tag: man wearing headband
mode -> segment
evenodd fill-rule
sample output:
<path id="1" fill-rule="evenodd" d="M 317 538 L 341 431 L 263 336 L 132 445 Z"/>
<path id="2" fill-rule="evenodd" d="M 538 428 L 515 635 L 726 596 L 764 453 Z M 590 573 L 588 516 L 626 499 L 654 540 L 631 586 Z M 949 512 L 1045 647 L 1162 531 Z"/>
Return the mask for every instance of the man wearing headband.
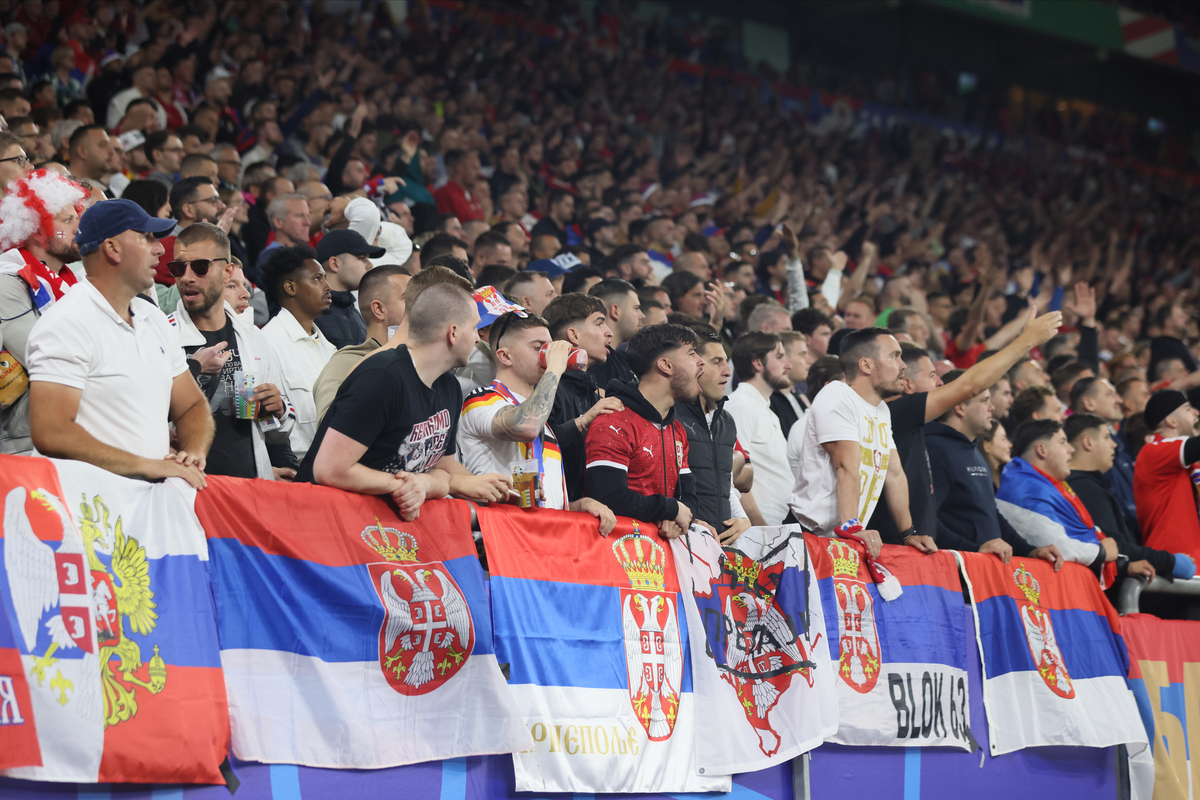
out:
<path id="1" fill-rule="evenodd" d="M 33 445 L 42 455 L 84 461 L 124 476 L 153 480 L 181 476 L 197 489 L 206 486 L 204 470 L 215 427 L 209 406 L 188 369 L 182 349 L 160 309 L 138 296 L 153 289 L 155 268 L 164 249 L 159 239 L 175 227 L 175 220 L 153 218 L 131 200 L 111 200 L 95 204 L 82 215 L 75 241 L 82 255 L 87 277 L 42 315 L 29 337 L 30 421 Z M 172 452 L 168 422 L 174 423 L 179 450 Z"/>

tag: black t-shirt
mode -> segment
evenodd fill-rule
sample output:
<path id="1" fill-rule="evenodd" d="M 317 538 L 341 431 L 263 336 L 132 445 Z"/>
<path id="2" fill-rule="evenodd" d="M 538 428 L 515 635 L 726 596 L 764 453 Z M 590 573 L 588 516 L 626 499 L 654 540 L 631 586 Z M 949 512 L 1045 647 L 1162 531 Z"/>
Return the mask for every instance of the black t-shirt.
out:
<path id="1" fill-rule="evenodd" d="M 909 487 L 909 500 L 912 522 L 918 534 L 934 536 L 936 532 L 936 512 L 931 471 L 924 435 L 927 393 L 918 393 L 900 397 L 888 403 L 891 415 L 892 435 Z M 886 503 L 878 503 L 867 528 L 878 530 L 885 543 L 901 544 L 900 532 Z"/>
<path id="2" fill-rule="evenodd" d="M 458 422 L 463 402 L 459 382 L 450 372 L 438 377 L 431 389 L 423 384 L 416 371 L 406 345 L 393 350 L 377 353 L 362 362 L 343 383 L 322 422 L 295 481 L 314 482 L 312 465 L 327 430 L 331 428 L 368 447 L 358 462 L 372 469 L 394 473 L 400 471 L 425 473 L 444 455 L 454 455 Z"/>
<path id="3" fill-rule="evenodd" d="M 206 344 L 184 347 L 189 356 L 200 349 L 224 342 L 231 355 L 218 374 L 199 373 L 197 380 L 210 405 L 214 417 L 215 431 L 213 442 L 208 454 L 205 472 L 209 474 L 248 478 L 257 477 L 253 445 L 253 420 L 236 419 L 234 408 L 235 387 L 233 374 L 244 369 L 232 320 L 227 315 L 225 327 L 220 331 L 201 331 Z M 256 385 L 264 382 L 263 376 L 255 376 Z"/>

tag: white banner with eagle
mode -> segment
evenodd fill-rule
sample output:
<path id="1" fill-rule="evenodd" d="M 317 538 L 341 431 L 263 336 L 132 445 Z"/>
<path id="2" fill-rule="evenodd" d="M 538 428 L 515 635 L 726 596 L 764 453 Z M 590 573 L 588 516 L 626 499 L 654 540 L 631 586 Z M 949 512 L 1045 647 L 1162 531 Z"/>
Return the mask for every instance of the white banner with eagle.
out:
<path id="1" fill-rule="evenodd" d="M 831 660 L 820 596 L 799 525 L 751 528 L 725 548 L 707 531 L 695 525 L 687 537 L 671 541 L 689 634 L 696 710 L 705 723 L 696 727 L 696 757 L 708 774 L 730 774 L 765 769 L 813 749 L 839 728 L 835 662 Z"/>

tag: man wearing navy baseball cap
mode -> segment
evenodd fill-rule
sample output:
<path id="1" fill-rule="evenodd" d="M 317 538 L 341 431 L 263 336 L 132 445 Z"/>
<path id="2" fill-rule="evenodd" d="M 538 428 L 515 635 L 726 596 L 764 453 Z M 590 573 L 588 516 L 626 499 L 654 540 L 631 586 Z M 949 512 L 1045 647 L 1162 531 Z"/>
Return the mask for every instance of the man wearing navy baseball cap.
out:
<path id="1" fill-rule="evenodd" d="M 325 269 L 332 296 L 332 303 L 326 313 L 314 321 L 328 340 L 338 349 L 361 344 L 367 337 L 366 324 L 358 308 L 356 292 L 363 277 L 373 266 L 369 259 L 383 257 L 387 251 L 383 248 L 370 245 L 360 233 L 349 229 L 332 231 L 326 234 L 317 246 L 317 259 Z"/>
<path id="2" fill-rule="evenodd" d="M 121 475 L 149 480 L 180 476 L 197 489 L 205 486 L 204 466 L 215 428 L 207 402 L 187 367 L 184 354 L 162 311 L 139 295 L 153 288 L 156 265 L 165 249 L 159 240 L 175 227 L 175 220 L 152 218 L 133 201 L 117 199 L 97 203 L 83 214 L 75 237 L 87 275 L 39 319 L 29 336 L 30 422 L 33 445 L 42 455 L 84 461 Z M 179 451 L 172 452 L 168 421 L 175 424 Z"/>

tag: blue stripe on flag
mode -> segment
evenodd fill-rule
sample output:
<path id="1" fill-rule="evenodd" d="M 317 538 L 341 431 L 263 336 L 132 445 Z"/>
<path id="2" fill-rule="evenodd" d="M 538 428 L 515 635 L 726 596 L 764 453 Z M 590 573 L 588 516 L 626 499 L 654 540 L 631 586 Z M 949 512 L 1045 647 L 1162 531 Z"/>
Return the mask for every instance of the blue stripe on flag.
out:
<path id="1" fill-rule="evenodd" d="M 1124 677 L 1121 661 L 1113 635 L 1106 619 L 1088 609 L 1050 610 L 1056 642 L 1062 654 L 1068 672 L 1073 680 L 1111 676 Z M 978 603 L 980 630 L 988 678 L 1016 671 L 1032 671 L 1036 668 L 1015 600 L 1007 597 L 992 597 Z"/>
<path id="2" fill-rule="evenodd" d="M 182 787 L 157 787 L 151 790 L 151 800 L 183 800 L 183 791 Z"/>
<path id="3" fill-rule="evenodd" d="M 147 560 L 151 590 L 154 594 L 156 621 L 155 628 L 146 637 L 134 631 L 127 619 L 123 621 L 123 635 L 139 645 L 145 659 L 149 659 L 155 644 L 160 646 L 160 655 L 168 665 L 215 668 L 221 667 L 217 645 L 217 634 L 213 619 L 211 592 L 205 563 L 193 556 L 167 556 Z M 4 578 L 0 577 L 0 612 L 8 615 L 17 647 L 24 653 L 24 640 L 21 636 Z M 42 615 L 34 652 L 44 653 L 52 642 L 45 624 L 52 614 L 57 614 L 57 607 Z M 60 649 L 55 654 L 56 659 L 78 659 L 84 656 L 78 648 Z M 0 538 L 0 576 L 3 572 L 4 541 Z M 110 558 L 101 554 L 101 558 L 111 573 Z M 120 580 L 114 576 L 114 586 L 119 588 Z"/>
<path id="4" fill-rule="evenodd" d="M 510 663 L 510 683 L 589 688 L 628 688 L 628 670 L 625 658 L 620 590 L 612 587 L 511 578 L 492 575 L 491 590 L 498 661 Z M 681 691 L 692 692 L 690 658 L 686 623 L 682 618 L 681 597 L 676 594 L 676 610 L 684 659 Z"/>
<path id="5" fill-rule="evenodd" d="M 271 764 L 269 768 L 271 795 L 272 800 L 301 800 L 301 795 L 298 766 L 286 764 Z"/>
<path id="6" fill-rule="evenodd" d="M 210 544 L 210 566 L 217 601 L 221 648 L 275 650 L 316 657 L 328 663 L 374 661 L 378 659 L 378 636 L 384 617 L 384 607 L 371 583 L 367 566 L 336 567 L 270 554 L 230 539 L 211 539 Z M 458 583 L 471 610 L 475 631 L 474 655 L 493 653 L 490 621 L 481 567 L 474 555 L 444 562 L 452 578 Z"/>
<path id="7" fill-rule="evenodd" d="M 966 670 L 966 649 L 961 646 L 964 634 L 959 611 L 963 602 L 961 593 L 930 585 L 906 585 L 901 597 L 890 603 L 884 602 L 873 587 L 868 588 L 874 603 L 874 622 L 879 637 L 882 661 L 886 663 L 939 663 Z M 832 577 L 818 581 L 833 661 L 839 660 L 838 642 L 840 607 L 837 602 Z"/>
<path id="8" fill-rule="evenodd" d="M 107 786 L 95 785 L 82 785 L 78 785 L 77 794 L 78 800 L 111 800 L 112 795 L 110 790 Z"/>

